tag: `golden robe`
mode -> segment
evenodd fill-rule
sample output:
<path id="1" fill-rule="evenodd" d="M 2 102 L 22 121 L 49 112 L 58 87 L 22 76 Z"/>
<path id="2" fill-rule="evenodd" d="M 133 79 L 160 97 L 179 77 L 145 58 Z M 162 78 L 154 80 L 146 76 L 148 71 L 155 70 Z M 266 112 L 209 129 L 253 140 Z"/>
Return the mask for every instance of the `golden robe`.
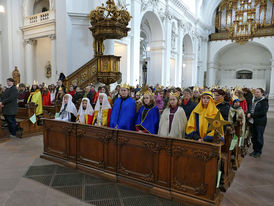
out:
<path id="1" fill-rule="evenodd" d="M 38 105 L 36 109 L 36 116 L 41 115 L 43 112 L 42 97 L 41 93 L 39 89 L 38 88 L 35 92 L 31 92 L 28 98 L 28 99 L 27 103 L 32 102 Z"/>

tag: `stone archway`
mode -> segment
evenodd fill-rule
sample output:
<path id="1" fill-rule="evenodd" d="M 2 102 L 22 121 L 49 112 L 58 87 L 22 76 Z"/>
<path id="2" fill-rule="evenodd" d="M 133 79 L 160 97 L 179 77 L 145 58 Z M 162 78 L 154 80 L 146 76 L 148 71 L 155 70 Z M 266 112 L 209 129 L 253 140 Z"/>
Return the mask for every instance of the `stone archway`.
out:
<path id="1" fill-rule="evenodd" d="M 222 87 L 226 86 L 229 87 L 239 86 L 243 87 L 256 88 L 260 87 L 269 91 L 270 89 L 271 64 L 272 56 L 271 52 L 265 47 L 258 43 L 253 42 L 249 42 L 244 45 L 234 44 L 236 43 L 230 44 L 224 47 L 217 52 L 214 58 L 215 66 L 215 74 L 211 74 L 213 79 L 215 79 L 214 83 Z M 248 71 L 252 73 L 252 78 L 241 78 L 237 75 L 239 71 Z"/>
<path id="2" fill-rule="evenodd" d="M 158 83 L 161 84 L 163 79 L 163 72 L 164 63 L 163 59 L 164 55 L 163 56 L 164 49 L 163 42 L 163 32 L 162 25 L 160 19 L 155 13 L 151 11 L 148 11 L 143 15 L 141 23 L 141 41 L 140 43 L 144 43 L 142 40 L 145 41 L 146 49 L 145 53 L 146 53 L 145 57 L 146 61 L 143 61 L 143 59 L 140 59 L 140 61 L 145 62 L 147 62 L 147 84 L 154 85 Z M 142 38 L 146 37 L 147 38 L 143 40 Z M 143 67 L 142 63 L 141 65 L 141 69 Z"/>
<path id="3" fill-rule="evenodd" d="M 194 61 L 193 44 L 191 38 L 188 34 L 186 34 L 183 39 L 183 63 L 182 82 L 182 87 L 186 87 L 193 86 L 193 67 Z"/>

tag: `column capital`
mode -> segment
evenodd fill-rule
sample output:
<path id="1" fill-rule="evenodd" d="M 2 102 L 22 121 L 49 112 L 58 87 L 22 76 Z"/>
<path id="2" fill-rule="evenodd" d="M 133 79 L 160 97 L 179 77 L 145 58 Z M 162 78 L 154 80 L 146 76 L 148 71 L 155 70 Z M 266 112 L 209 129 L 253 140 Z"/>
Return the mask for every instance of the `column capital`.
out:
<path id="1" fill-rule="evenodd" d="M 24 46 L 29 45 L 35 45 L 36 44 L 36 40 L 32 39 L 28 39 L 24 40 Z"/>
<path id="2" fill-rule="evenodd" d="M 56 35 L 54 34 L 52 34 L 48 36 L 51 40 L 56 40 Z"/>

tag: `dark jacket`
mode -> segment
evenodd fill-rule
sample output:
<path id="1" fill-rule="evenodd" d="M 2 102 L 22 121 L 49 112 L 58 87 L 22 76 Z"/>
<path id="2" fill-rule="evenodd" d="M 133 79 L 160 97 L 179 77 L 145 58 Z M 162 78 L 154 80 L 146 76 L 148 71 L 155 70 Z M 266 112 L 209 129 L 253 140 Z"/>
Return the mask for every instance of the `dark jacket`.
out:
<path id="1" fill-rule="evenodd" d="M 83 98 L 84 95 L 82 91 L 80 92 L 76 92 L 73 97 L 73 100 L 72 100 L 75 105 L 77 101 Z"/>
<path id="2" fill-rule="evenodd" d="M 251 116 L 254 120 L 254 125 L 262 126 L 266 126 L 267 122 L 267 113 L 269 108 L 268 99 L 264 98 L 264 99 L 258 101 L 258 102 L 255 107 L 253 115 L 249 110 L 249 113 L 251 113 Z M 250 108 L 251 109 L 252 105 Z"/>
<path id="3" fill-rule="evenodd" d="M 228 117 L 230 108 L 230 105 L 226 102 L 225 101 L 221 103 L 216 106 L 219 111 L 220 111 L 222 116 L 224 119 L 224 120 L 228 121 Z"/>
<path id="4" fill-rule="evenodd" d="M 193 102 L 192 103 L 191 98 L 185 106 L 183 102 L 182 101 L 182 105 L 181 105 L 185 112 L 187 119 L 188 121 L 189 119 L 189 118 L 191 114 L 191 113 L 197 105 L 195 105 L 197 104 Z"/>
<path id="5" fill-rule="evenodd" d="M 248 110 L 252 109 L 250 107 L 252 104 L 253 94 L 251 92 L 247 92 L 249 93 L 244 94 L 244 96 L 246 100 L 248 106 Z"/>
<path id="6" fill-rule="evenodd" d="M 17 113 L 17 101 L 18 91 L 16 87 L 17 86 L 12 86 L 11 88 L 7 88 L 3 94 L 1 98 L 1 101 L 4 106 L 2 112 L 3 110 L 3 115 L 16 115 Z"/>

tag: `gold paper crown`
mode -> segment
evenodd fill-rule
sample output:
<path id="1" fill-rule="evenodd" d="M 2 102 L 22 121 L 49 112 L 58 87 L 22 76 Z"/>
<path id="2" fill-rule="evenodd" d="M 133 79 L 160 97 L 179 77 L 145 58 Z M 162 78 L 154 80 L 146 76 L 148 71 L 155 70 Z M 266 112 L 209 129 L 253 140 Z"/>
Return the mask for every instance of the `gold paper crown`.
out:
<path id="1" fill-rule="evenodd" d="M 144 95 L 151 95 L 149 96 L 153 95 L 152 92 L 151 92 L 148 90 L 144 92 Z"/>
<path id="2" fill-rule="evenodd" d="M 232 100 L 233 101 L 238 99 L 239 101 L 239 97 L 234 94 L 233 93 Z"/>
<path id="3" fill-rule="evenodd" d="M 199 87 L 197 86 L 195 86 L 193 90 L 194 91 L 199 91 Z"/>
<path id="4" fill-rule="evenodd" d="M 33 83 L 33 85 L 38 85 L 38 81 L 34 80 Z"/>
<path id="5" fill-rule="evenodd" d="M 175 92 L 171 92 L 170 95 L 170 96 L 174 96 L 178 98 L 179 98 L 179 94 L 177 92 L 173 93 Z"/>
<path id="6" fill-rule="evenodd" d="M 123 84 L 122 85 L 121 83 L 120 88 L 123 88 L 130 89 L 130 85 L 129 85 L 125 83 Z"/>

